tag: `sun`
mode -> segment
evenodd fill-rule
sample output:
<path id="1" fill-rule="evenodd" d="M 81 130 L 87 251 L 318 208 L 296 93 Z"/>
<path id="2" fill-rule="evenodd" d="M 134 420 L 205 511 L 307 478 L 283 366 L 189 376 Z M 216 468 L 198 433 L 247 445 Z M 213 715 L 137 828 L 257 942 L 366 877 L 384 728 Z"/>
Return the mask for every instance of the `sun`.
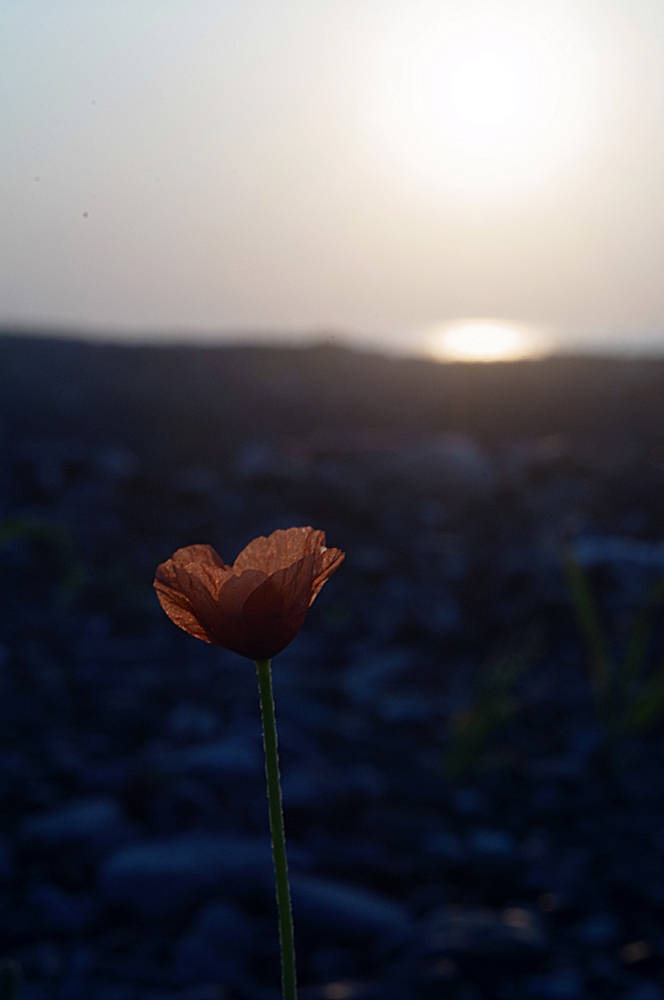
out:
<path id="1" fill-rule="evenodd" d="M 430 59 L 425 75 L 427 80 L 420 94 L 423 112 L 430 120 L 432 127 L 437 128 L 450 139 L 480 147 L 503 143 L 523 133 L 534 125 L 542 111 L 542 102 L 547 84 L 547 72 L 525 39 L 498 26 L 489 24 L 458 34 L 453 45 Z"/>
<path id="2" fill-rule="evenodd" d="M 486 134 L 510 130 L 524 105 L 529 86 L 535 83 L 534 73 L 523 58 L 520 63 L 507 53 L 489 50 L 484 53 L 479 52 L 471 55 L 457 68 L 449 81 L 446 95 L 451 112 L 458 117 L 460 122 Z"/>
<path id="3" fill-rule="evenodd" d="M 469 0 L 466 13 L 455 16 L 414 14 L 385 39 L 368 110 L 385 146 L 421 183 L 476 196 L 521 190 L 538 186 L 580 155 L 593 134 L 597 119 L 598 86 L 593 56 L 581 31 L 575 31 L 574 18 L 558 18 L 542 9 L 532 16 L 507 2 L 491 16 Z"/>
<path id="4" fill-rule="evenodd" d="M 471 361 L 488 362 L 513 360 L 533 356 L 538 353 L 538 347 L 531 332 L 520 326 L 497 321 L 463 321 L 437 328 L 429 333 L 426 339 L 426 352 L 437 360 L 450 361 Z"/>

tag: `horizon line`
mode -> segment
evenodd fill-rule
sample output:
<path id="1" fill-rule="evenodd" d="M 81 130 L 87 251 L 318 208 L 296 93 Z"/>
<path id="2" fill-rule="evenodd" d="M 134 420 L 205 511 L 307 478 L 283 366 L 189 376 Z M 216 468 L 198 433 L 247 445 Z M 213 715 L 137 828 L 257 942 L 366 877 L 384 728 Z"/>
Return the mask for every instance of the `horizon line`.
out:
<path id="1" fill-rule="evenodd" d="M 664 340 L 655 344 L 651 338 L 638 343 L 582 341 L 576 346 L 567 342 L 516 357 L 488 359 L 437 357 L 390 338 L 384 340 L 379 335 L 369 336 L 338 329 L 254 330 L 231 328 L 204 331 L 179 327 L 168 329 L 158 327 L 120 328 L 71 325 L 42 325 L 0 321 L 0 339 L 28 339 L 85 344 L 102 347 L 170 349 L 225 349 L 238 348 L 300 350 L 325 347 L 331 347 L 351 353 L 421 361 L 445 365 L 509 365 L 538 362 L 557 359 L 636 361 L 664 361 Z"/>

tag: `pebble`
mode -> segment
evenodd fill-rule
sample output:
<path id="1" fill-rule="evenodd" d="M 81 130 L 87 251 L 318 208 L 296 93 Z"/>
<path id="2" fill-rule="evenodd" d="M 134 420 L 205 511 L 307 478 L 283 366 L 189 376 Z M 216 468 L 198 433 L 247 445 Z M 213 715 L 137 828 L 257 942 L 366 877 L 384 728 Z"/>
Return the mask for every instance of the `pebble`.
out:
<path id="1" fill-rule="evenodd" d="M 408 913 L 400 904 L 368 889 L 311 876 L 293 875 L 291 881 L 294 915 L 308 931 L 312 929 L 325 934 L 326 938 L 348 937 L 353 935 L 368 936 L 386 935 L 392 937 L 406 937 L 413 932 L 413 926 Z"/>
<path id="2" fill-rule="evenodd" d="M 180 940 L 177 946 L 175 959 L 176 971 L 182 982 L 193 983 L 223 982 L 227 985 L 236 984 L 246 976 L 246 963 L 254 948 L 255 929 L 245 913 L 230 902 L 218 901 L 208 905 L 200 911 L 191 927 Z"/>
<path id="3" fill-rule="evenodd" d="M 269 842 L 266 838 L 241 838 L 228 835 L 194 832 L 153 841 L 140 842 L 123 849 L 107 858 L 100 871 L 100 886 L 108 902 L 124 904 L 147 918 L 157 913 L 177 912 L 210 894 L 221 891 L 226 895 L 242 895 L 255 889 L 266 889 L 271 885 L 272 866 Z"/>
<path id="4" fill-rule="evenodd" d="M 30 887 L 27 896 L 27 901 L 37 912 L 39 923 L 45 931 L 49 932 L 81 934 L 88 930 L 98 914 L 96 899 L 90 895 L 77 895 L 67 892 L 57 885 L 41 884 Z"/>
<path id="5" fill-rule="evenodd" d="M 476 855 L 498 859 L 508 859 L 514 856 L 516 851 L 516 842 L 512 834 L 505 830 L 477 829 L 470 832 L 468 840 L 470 848 Z"/>
<path id="6" fill-rule="evenodd" d="M 613 945 L 617 939 L 619 932 L 619 922 L 614 915 L 607 913 L 599 913 L 588 916 L 576 927 L 576 936 L 578 940 L 592 948 L 603 948 Z"/>
<path id="7" fill-rule="evenodd" d="M 96 853 L 103 853 L 132 838 L 132 829 L 124 819 L 120 806 L 113 798 L 92 798 L 69 801 L 51 810 L 26 816 L 18 826 L 18 836 L 25 845 L 47 848 L 68 843 L 75 843 Z"/>
<path id="8" fill-rule="evenodd" d="M 165 758 L 164 763 L 177 771 L 202 776 L 217 782 L 226 782 L 247 779 L 262 778 L 264 770 L 261 748 L 246 740 L 232 739 L 189 747 L 175 752 Z"/>

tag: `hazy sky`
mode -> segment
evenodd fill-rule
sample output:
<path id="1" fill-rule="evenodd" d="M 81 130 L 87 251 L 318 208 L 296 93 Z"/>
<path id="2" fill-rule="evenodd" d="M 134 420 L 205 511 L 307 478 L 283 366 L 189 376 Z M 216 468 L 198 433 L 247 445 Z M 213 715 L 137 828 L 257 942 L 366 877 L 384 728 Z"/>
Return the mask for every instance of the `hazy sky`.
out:
<path id="1" fill-rule="evenodd" d="M 306 334 L 330 331 L 417 351 L 434 329 L 465 318 L 521 324 L 539 343 L 664 344 L 664 4 L 659 0 L 501 0 L 494 2 L 439 0 L 129 0 L 4 0 L 0 5 L 0 322 L 155 336 L 191 330 L 197 337 L 239 333 Z"/>

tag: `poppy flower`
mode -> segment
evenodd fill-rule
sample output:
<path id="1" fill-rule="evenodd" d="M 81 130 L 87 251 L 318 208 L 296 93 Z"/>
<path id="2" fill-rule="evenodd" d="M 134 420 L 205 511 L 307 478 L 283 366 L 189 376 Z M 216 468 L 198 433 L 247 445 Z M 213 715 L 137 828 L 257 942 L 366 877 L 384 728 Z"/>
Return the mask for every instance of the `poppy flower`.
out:
<path id="1" fill-rule="evenodd" d="M 326 581 L 345 558 L 340 549 L 325 547 L 325 532 L 308 527 L 295 527 L 253 539 L 238 556 L 232 566 L 227 566 L 211 546 L 202 544 L 181 548 L 168 560 L 157 568 L 154 585 L 161 606 L 174 623 L 189 633 L 209 643 L 215 644 L 254 660 L 268 660 L 285 648 L 298 633 L 304 622 L 307 610 Z"/>

